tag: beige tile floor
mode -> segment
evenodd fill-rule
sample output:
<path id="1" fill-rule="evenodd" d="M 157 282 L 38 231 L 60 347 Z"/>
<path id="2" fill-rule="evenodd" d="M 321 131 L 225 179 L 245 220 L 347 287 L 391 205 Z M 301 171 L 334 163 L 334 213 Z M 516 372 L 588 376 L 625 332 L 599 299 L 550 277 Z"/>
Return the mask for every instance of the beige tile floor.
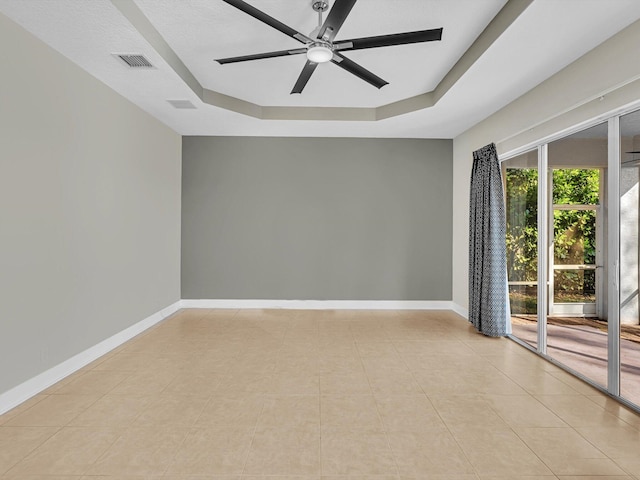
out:
<path id="1" fill-rule="evenodd" d="M 511 341 L 482 337 L 463 319 L 450 311 L 401 312 L 252 310 L 183 310 L 0 418 L 0 479 L 36 480 L 146 479 L 289 480 L 375 480 L 640 479 L 640 416 Z"/>

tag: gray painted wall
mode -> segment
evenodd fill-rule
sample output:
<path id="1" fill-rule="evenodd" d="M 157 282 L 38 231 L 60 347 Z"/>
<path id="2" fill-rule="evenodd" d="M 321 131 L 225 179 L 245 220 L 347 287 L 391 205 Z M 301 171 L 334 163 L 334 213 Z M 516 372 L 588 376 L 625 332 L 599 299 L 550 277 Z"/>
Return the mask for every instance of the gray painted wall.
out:
<path id="1" fill-rule="evenodd" d="M 0 133 L 0 394 L 179 300 L 180 296 L 180 213 L 181 137 L 170 130 L 0 14 Z"/>
<path id="2" fill-rule="evenodd" d="M 451 300 L 452 140 L 391 139 L 183 137 L 182 255 L 182 298 L 191 299 L 431 300 Z"/>

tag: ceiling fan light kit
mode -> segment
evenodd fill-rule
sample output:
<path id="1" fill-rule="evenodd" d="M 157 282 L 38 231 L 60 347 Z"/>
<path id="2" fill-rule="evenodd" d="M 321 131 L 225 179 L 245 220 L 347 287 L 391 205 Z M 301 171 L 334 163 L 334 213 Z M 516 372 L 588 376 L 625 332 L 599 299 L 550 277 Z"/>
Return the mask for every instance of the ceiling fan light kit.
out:
<path id="1" fill-rule="evenodd" d="M 242 0 L 222 0 L 230 5 L 305 45 L 304 48 L 293 49 L 225 58 L 216 60 L 220 65 L 306 53 L 307 61 L 291 92 L 300 94 L 319 64 L 331 62 L 379 89 L 389 83 L 345 56 L 342 52 L 347 51 L 434 41 L 441 41 L 443 28 L 335 41 L 336 35 L 352 9 L 357 0 L 335 0 L 324 22 L 322 20 L 322 13 L 330 8 L 327 0 L 312 0 L 311 5 L 313 10 L 318 13 L 319 25 L 308 36 L 270 16 Z"/>
<path id="2" fill-rule="evenodd" d="M 317 42 L 313 42 L 308 48 L 306 54 L 309 61 L 316 63 L 325 63 L 330 61 L 333 57 L 333 52 L 331 48 L 328 44 Z"/>

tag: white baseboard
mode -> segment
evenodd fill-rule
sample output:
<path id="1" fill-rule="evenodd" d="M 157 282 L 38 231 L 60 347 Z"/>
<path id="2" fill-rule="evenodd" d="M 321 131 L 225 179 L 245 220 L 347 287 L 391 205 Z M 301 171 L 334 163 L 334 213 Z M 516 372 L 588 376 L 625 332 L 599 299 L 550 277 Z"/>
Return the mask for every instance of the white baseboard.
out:
<path id="1" fill-rule="evenodd" d="M 469 316 L 468 315 L 468 310 L 462 307 L 456 303 L 455 302 L 451 302 L 452 306 L 451 305 L 451 310 L 468 320 Z"/>
<path id="2" fill-rule="evenodd" d="M 289 309 L 312 310 L 399 310 L 454 310 L 454 304 L 450 301 L 402 301 L 336 300 L 246 300 L 240 299 L 236 300 L 228 299 L 183 299 L 181 303 L 182 308 L 206 308 L 229 309 Z"/>
<path id="3" fill-rule="evenodd" d="M 46 389 L 52 385 L 78 370 L 156 324 L 181 308 L 181 300 L 157 312 L 135 324 L 78 354 L 11 389 L 0 394 L 0 414 L 6 412 Z"/>

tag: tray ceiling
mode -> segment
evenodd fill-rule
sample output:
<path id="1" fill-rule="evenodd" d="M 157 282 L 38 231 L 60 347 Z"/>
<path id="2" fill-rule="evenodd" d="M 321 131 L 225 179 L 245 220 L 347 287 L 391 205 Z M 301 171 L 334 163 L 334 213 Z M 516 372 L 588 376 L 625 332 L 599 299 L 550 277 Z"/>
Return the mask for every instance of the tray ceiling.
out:
<path id="1" fill-rule="evenodd" d="M 212 60 L 218 58 L 300 47 L 301 44 L 219 0 L 93 0 L 89 3 L 76 0 L 0 0 L 0 10 L 72 61 L 182 135 L 372 136 L 387 137 L 451 138 L 501 108 L 640 17 L 640 3 L 636 0 L 527 0 L 358 0 L 336 39 L 378 35 L 444 27 L 442 41 L 350 52 L 347 56 L 390 83 L 379 90 L 330 63 L 320 65 L 300 96 L 289 94 L 304 64 L 304 55 L 259 60 L 238 64 L 220 65 Z M 246 0 L 251 4 L 303 33 L 309 33 L 318 23 L 309 0 Z M 153 63 L 154 69 L 130 69 L 113 55 L 120 53 L 141 53 Z M 176 101 L 189 101 L 197 108 L 175 109 Z M 508 18 L 503 13 L 509 8 L 519 13 Z"/>

